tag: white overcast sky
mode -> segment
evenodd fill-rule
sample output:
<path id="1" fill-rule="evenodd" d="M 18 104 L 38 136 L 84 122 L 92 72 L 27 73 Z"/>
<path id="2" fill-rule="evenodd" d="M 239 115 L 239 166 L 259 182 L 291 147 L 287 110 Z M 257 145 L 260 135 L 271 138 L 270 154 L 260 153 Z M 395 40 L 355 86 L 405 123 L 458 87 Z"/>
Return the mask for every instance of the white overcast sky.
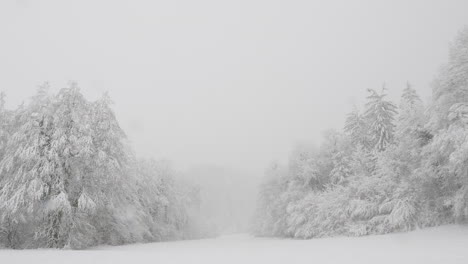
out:
<path id="1" fill-rule="evenodd" d="M 91 99 L 97 98 L 103 91 L 108 91 L 115 102 L 115 110 L 137 153 L 146 156 L 171 159 L 182 168 L 203 164 L 213 164 L 259 172 L 273 159 L 284 160 L 296 141 L 320 142 L 323 131 L 329 128 L 341 128 L 346 113 L 365 96 L 366 88 L 380 88 L 384 81 L 396 100 L 408 79 L 425 99 L 430 96 L 430 83 L 439 66 L 446 60 L 449 43 L 461 27 L 468 24 L 468 1 L 464 0 L 333 1 L 257 0 L 162 0 L 158 1 L 78 0 L 0 0 L 0 89 L 7 93 L 10 107 L 15 106 L 33 94 L 38 84 L 48 80 L 56 90 L 71 80 L 78 81 L 84 93 Z"/>

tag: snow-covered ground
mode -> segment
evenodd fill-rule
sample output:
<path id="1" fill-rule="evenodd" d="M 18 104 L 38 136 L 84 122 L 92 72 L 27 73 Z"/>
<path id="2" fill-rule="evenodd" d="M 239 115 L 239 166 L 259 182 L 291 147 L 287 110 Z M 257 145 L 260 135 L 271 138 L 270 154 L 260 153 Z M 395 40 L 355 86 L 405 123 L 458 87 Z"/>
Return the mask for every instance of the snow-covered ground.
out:
<path id="1" fill-rule="evenodd" d="M 446 226 L 406 233 L 356 238 L 333 238 L 306 240 L 300 240 L 257 238 L 246 235 L 237 235 L 225 236 L 214 239 L 157 243 L 112 247 L 104 247 L 96 249 L 83 251 L 55 250 L 25 250 L 21 251 L 5 250 L 0 250 L 0 263 L 17 264 L 27 263 L 31 264 L 48 263 L 73 264 L 110 263 L 114 264 L 127 263 L 135 264 L 148 263 L 201 263 L 205 264 L 246 263 L 279 263 L 283 264 L 302 263 L 377 263 L 381 264 L 388 263 L 425 263 L 448 263 L 468 263 L 468 227 L 458 226 Z"/>

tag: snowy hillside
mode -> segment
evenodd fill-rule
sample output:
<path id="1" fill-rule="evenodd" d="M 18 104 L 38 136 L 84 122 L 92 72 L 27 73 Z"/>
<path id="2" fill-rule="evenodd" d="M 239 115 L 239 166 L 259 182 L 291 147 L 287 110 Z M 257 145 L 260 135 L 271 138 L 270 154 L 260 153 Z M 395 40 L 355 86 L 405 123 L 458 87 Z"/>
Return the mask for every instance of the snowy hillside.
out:
<path id="1" fill-rule="evenodd" d="M 381 264 L 390 263 L 425 263 L 468 263 L 468 227 L 458 226 L 445 226 L 406 233 L 355 238 L 335 238 L 304 240 L 276 239 L 266 238 L 255 238 L 248 235 L 238 235 L 226 236 L 214 239 L 156 243 L 115 247 L 104 247 L 93 250 L 76 251 L 60 250 L 39 250 L 17 251 L 6 250 L 0 251 L 0 257 L 1 263 L 13 263 L 17 264 L 30 263 L 40 264 L 45 263 L 51 264 L 58 263 L 110 263 L 114 264 L 125 263 L 202 263 L 206 264 L 233 263 L 289 263 L 377 263 Z"/>

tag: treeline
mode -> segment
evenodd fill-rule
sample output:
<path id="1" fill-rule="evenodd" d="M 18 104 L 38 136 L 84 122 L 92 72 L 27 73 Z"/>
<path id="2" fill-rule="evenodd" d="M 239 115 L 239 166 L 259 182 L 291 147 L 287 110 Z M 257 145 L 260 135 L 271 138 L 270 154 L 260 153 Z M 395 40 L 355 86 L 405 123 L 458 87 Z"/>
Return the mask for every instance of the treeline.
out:
<path id="1" fill-rule="evenodd" d="M 363 111 L 353 110 L 348 116 L 342 132 L 333 131 L 328 134 L 319 148 L 300 146 L 291 154 L 288 166 L 274 164 L 267 170 L 265 179 L 260 188 L 259 201 L 253 228 L 256 235 L 302 238 L 322 237 L 339 235 L 358 236 L 411 230 L 418 227 L 426 227 L 452 223 L 466 223 L 468 219 L 468 28 L 464 28 L 451 45 L 448 63 L 443 66 L 433 84 L 432 102 L 425 106 L 414 89 L 409 84 L 404 90 L 398 106 L 387 99 L 385 88 L 380 91 L 370 90 Z"/>
<path id="2" fill-rule="evenodd" d="M 195 187 L 178 181 L 175 172 L 168 163 L 149 160 L 137 160 L 128 145 L 125 133 L 120 127 L 111 108 L 111 103 L 107 95 L 94 102 L 86 100 L 74 82 L 54 94 L 49 94 L 47 84 L 40 86 L 36 94 L 28 104 L 24 104 L 13 110 L 6 110 L 4 96 L 0 95 L 0 246 L 15 248 L 70 248 L 77 249 L 104 244 L 114 245 L 127 243 L 189 238 L 200 236 L 195 217 L 199 202 L 199 193 Z"/>

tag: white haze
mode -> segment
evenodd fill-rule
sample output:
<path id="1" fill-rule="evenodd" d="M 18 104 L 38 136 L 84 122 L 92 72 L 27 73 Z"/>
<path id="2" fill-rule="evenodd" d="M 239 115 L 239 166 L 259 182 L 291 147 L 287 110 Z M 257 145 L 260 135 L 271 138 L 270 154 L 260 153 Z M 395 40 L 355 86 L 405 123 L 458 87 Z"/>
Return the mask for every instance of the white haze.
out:
<path id="1" fill-rule="evenodd" d="M 252 0 L 223 1 L 209 0 L 127 1 L 1 0 L 0 7 L 0 88 L 7 93 L 9 106 L 14 107 L 29 97 L 40 83 L 48 80 L 56 90 L 62 87 L 70 80 L 76 80 L 87 97 L 96 98 L 107 90 L 115 103 L 115 110 L 138 155 L 172 160 L 180 168 L 196 176 L 200 170 L 217 177 L 210 167 L 227 168 L 225 174 L 244 179 L 234 187 L 224 182 L 226 189 L 239 190 L 245 184 L 257 182 L 249 179 L 261 174 L 271 160 L 285 160 L 293 144 L 298 141 L 320 141 L 324 130 L 342 127 L 345 115 L 353 105 L 364 99 L 366 88 L 379 88 L 385 81 L 392 99 L 396 99 L 409 80 L 424 98 L 430 97 L 430 83 L 438 67 L 446 60 L 448 43 L 462 26 L 468 24 L 468 0 L 426 1 L 419 0 L 379 1 L 373 0 L 351 1 L 298 1 Z"/>

